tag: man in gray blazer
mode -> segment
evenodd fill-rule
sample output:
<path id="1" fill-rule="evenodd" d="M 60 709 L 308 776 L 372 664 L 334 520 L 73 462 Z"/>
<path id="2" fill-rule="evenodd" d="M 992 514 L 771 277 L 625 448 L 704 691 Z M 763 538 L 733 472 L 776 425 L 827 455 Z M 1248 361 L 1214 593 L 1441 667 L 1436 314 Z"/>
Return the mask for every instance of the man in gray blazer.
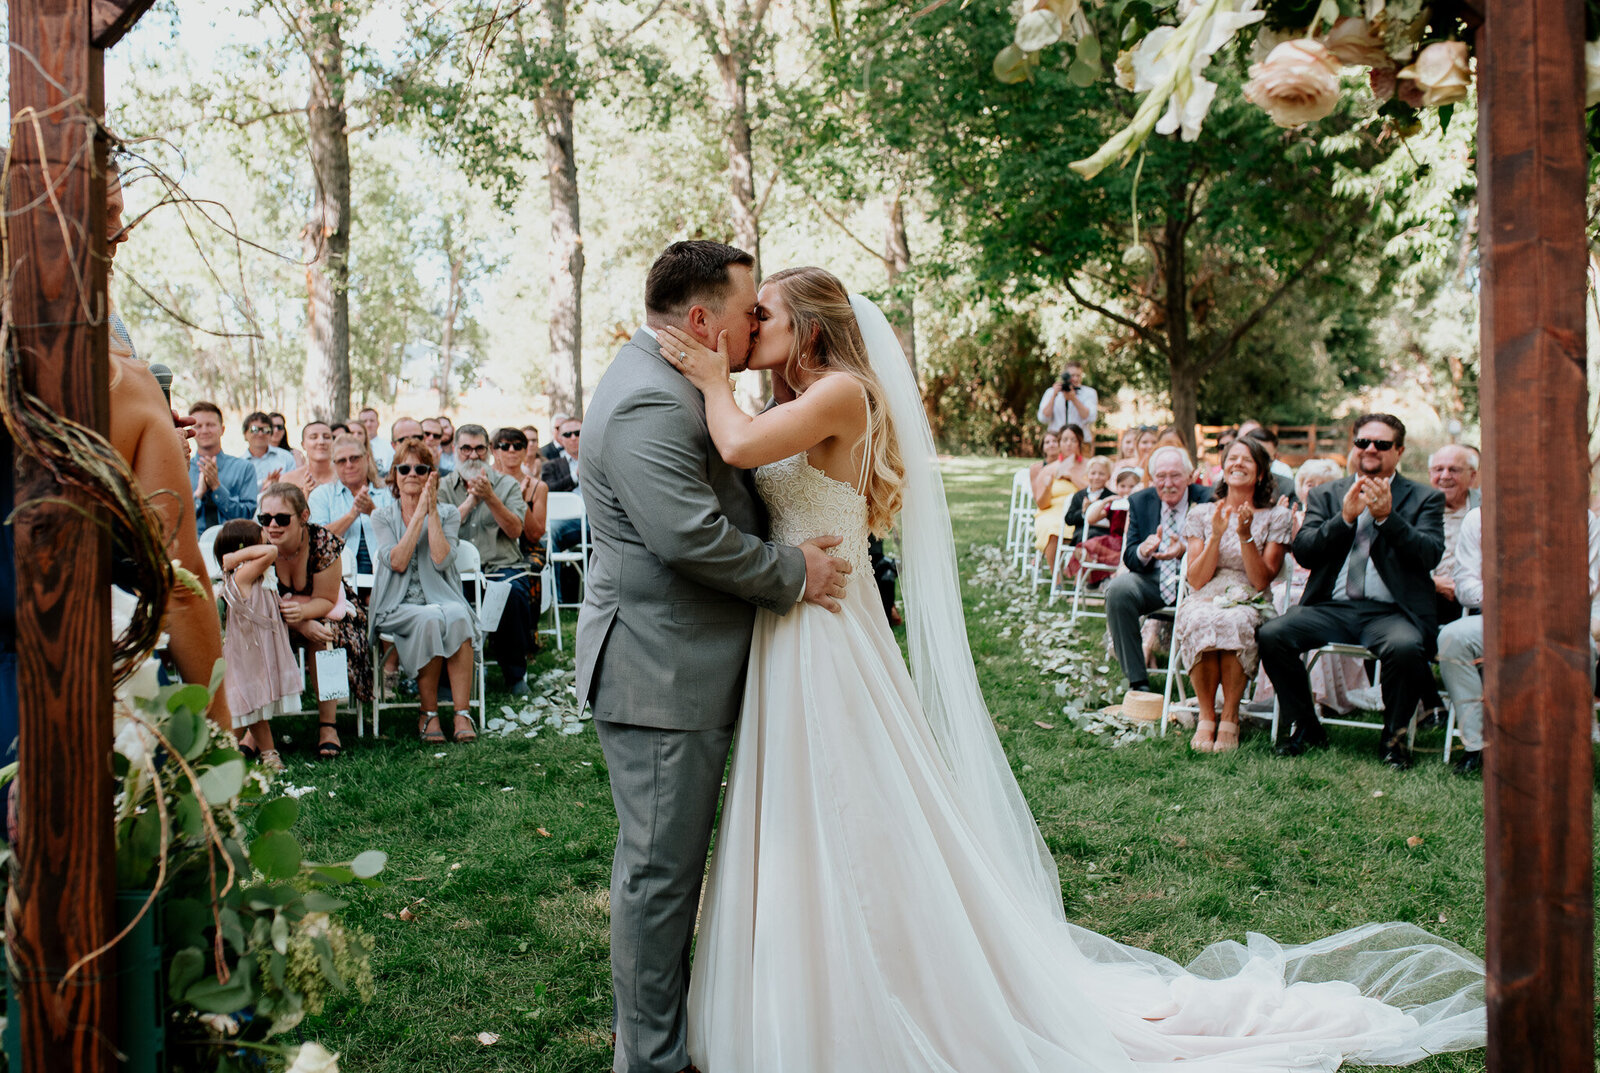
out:
<path id="1" fill-rule="evenodd" d="M 602 378 L 585 415 L 582 489 L 594 544 L 577 631 L 578 696 L 592 706 L 620 824 L 610 891 L 616 1073 L 676 1073 L 692 1069 L 685 1039 L 689 953 L 718 798 L 743 691 L 756 607 L 783 613 L 803 599 L 837 611 L 849 565 L 823 554 L 840 539 L 828 536 L 795 548 L 766 541 L 767 518 L 748 472 L 724 464 L 709 436 L 702 395 L 661 357 L 654 327 L 674 325 L 715 348 L 719 334 L 727 331 L 732 369 L 743 369 L 756 328 L 756 289 L 751 255 L 716 242 L 675 242 L 653 264 L 646 283 L 647 324 L 624 345 Z"/>

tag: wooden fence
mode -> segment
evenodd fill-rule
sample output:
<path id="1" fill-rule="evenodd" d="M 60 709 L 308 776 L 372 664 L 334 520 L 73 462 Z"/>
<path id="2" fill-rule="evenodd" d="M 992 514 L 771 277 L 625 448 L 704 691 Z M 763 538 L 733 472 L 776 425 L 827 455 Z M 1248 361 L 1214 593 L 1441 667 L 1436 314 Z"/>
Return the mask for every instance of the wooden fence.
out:
<path id="1" fill-rule="evenodd" d="M 1278 457 L 1293 467 L 1310 458 L 1332 456 L 1343 459 L 1350 448 L 1350 432 L 1347 421 L 1332 424 L 1294 425 L 1267 425 L 1279 438 Z M 1196 425 L 1195 430 L 1202 457 L 1216 451 L 1219 434 L 1238 427 L 1234 425 Z M 1115 428 L 1101 428 L 1095 434 L 1094 453 L 1115 456 L 1122 430 Z"/>

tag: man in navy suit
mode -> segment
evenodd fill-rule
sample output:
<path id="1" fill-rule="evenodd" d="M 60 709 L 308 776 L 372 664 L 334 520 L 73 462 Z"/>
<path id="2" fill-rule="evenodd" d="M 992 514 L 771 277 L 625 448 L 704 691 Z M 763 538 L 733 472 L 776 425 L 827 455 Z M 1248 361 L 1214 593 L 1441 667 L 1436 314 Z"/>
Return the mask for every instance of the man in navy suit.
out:
<path id="1" fill-rule="evenodd" d="M 1305 517 L 1293 544 L 1294 560 L 1311 571 L 1300 605 L 1261 626 L 1258 636 L 1262 662 L 1279 697 L 1280 713 L 1291 730 L 1277 748 L 1280 755 L 1296 755 L 1327 740 L 1317 716 L 1302 653 L 1328 643 L 1356 643 L 1369 649 L 1379 658 L 1386 720 L 1378 749 L 1385 762 L 1401 770 L 1411 765 L 1406 733 L 1421 696 L 1432 681 L 1429 663 L 1437 642 L 1438 625 L 1432 573 L 1444 553 L 1444 494 L 1396 473 L 1405 448 L 1405 425 L 1393 415 L 1376 413 L 1360 416 L 1354 424 L 1353 475 L 1317 488 L 1310 495 Z"/>
<path id="2" fill-rule="evenodd" d="M 1153 486 L 1130 495 L 1122 558 L 1129 572 L 1113 579 L 1106 588 L 1107 621 L 1118 659 L 1132 689 L 1148 690 L 1149 683 L 1140 631 L 1140 617 L 1176 602 L 1180 564 L 1186 545 L 1181 535 L 1190 505 L 1210 500 L 1211 488 L 1192 483 L 1194 467 L 1185 450 L 1171 445 L 1155 449 L 1148 460 Z"/>

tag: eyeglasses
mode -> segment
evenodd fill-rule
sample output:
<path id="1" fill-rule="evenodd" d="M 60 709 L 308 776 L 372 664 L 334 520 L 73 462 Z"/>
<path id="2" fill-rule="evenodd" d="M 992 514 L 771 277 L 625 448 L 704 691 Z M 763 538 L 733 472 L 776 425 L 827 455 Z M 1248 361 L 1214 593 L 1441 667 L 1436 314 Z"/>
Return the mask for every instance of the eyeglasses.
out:
<path id="1" fill-rule="evenodd" d="M 269 426 L 251 425 L 246 430 L 247 434 L 269 434 L 273 431 L 273 427 Z"/>
<path id="2" fill-rule="evenodd" d="M 457 444 L 457 450 L 460 455 L 468 456 L 482 454 L 486 454 L 488 450 L 487 445 L 477 444 Z"/>
<path id="3" fill-rule="evenodd" d="M 259 513 L 256 519 L 259 525 L 264 526 L 275 525 L 279 527 L 288 527 L 295 516 L 289 513 Z"/>
<path id="4" fill-rule="evenodd" d="M 503 442 L 497 442 L 494 446 L 496 450 L 505 451 L 518 451 L 526 449 L 527 443 L 517 444 L 501 441 Z"/>
<path id="5" fill-rule="evenodd" d="M 576 438 L 580 436 L 581 430 L 574 430 L 560 433 L 559 434 L 561 438 Z"/>
<path id="6" fill-rule="evenodd" d="M 1363 438 L 1356 438 L 1353 442 L 1354 447 L 1359 450 L 1364 450 L 1370 447 L 1380 452 L 1387 452 L 1395 446 L 1395 440 L 1378 440 Z"/>
<path id="7" fill-rule="evenodd" d="M 420 442 L 423 438 L 421 434 L 412 434 L 404 436 L 398 437 L 394 440 L 394 444 L 402 444 L 408 442 Z"/>
<path id="8" fill-rule="evenodd" d="M 424 477 L 433 472 L 433 466 L 426 464 L 419 463 L 417 464 L 401 464 L 393 467 L 393 471 L 400 476 L 408 476 L 414 474 Z"/>
<path id="9" fill-rule="evenodd" d="M 358 454 L 334 459 L 335 465 L 343 465 L 361 462 L 365 460 L 363 455 Z"/>

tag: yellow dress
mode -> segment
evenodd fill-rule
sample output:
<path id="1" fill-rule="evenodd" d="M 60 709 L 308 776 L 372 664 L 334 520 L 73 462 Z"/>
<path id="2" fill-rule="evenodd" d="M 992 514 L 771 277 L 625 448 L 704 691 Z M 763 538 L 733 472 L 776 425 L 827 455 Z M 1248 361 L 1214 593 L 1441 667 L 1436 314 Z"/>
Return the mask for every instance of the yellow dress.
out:
<path id="1" fill-rule="evenodd" d="M 1036 514 L 1035 531 L 1035 550 L 1043 553 L 1052 537 L 1062 537 L 1065 529 L 1065 515 L 1072 497 L 1079 489 L 1069 478 L 1057 476 L 1051 485 L 1049 506 L 1039 509 Z"/>

